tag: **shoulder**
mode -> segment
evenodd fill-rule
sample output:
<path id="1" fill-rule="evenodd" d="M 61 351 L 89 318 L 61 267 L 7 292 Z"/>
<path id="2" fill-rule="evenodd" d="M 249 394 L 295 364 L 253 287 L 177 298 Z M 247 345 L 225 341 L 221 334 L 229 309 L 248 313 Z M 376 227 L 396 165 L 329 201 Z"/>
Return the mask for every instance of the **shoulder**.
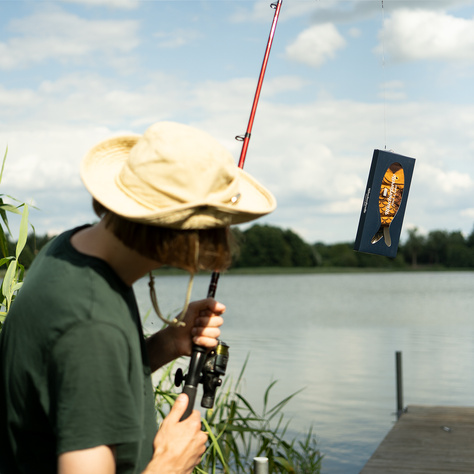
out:
<path id="1" fill-rule="evenodd" d="M 105 328 L 115 327 L 124 333 L 131 333 L 136 327 L 135 297 L 132 289 L 126 286 L 106 263 L 99 259 L 85 256 L 77 253 L 70 244 L 70 237 L 74 231 L 69 231 L 59 236 L 44 249 L 34 262 L 35 266 L 27 273 L 24 284 L 16 299 L 8 316 L 12 325 L 31 334 L 37 342 L 42 341 L 49 345 L 62 334 L 82 322 L 92 322 L 103 323 Z"/>

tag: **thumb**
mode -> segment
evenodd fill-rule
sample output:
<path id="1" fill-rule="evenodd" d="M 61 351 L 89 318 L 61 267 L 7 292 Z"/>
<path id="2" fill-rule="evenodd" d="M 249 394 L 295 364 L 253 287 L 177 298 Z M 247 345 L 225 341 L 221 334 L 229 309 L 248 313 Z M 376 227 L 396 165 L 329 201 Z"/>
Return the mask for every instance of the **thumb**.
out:
<path id="1" fill-rule="evenodd" d="M 187 394 L 181 393 L 177 398 L 168 416 L 171 421 L 178 422 L 182 416 L 185 412 L 189 402 L 189 398 Z"/>

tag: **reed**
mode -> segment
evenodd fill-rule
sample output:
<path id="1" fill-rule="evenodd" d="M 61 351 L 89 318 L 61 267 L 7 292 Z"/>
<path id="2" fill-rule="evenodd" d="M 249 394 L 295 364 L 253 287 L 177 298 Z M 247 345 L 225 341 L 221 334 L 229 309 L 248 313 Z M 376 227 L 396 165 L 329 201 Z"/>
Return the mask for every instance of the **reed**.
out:
<path id="1" fill-rule="evenodd" d="M 10 196 L 5 196 L 11 201 L 18 202 L 17 206 L 4 201 L 4 194 L 0 194 L 0 250 L 1 254 L 0 263 L 0 268 L 6 268 L 1 287 L 0 306 L 0 332 L 10 307 L 18 291 L 22 287 L 25 270 L 24 266 L 20 263 L 19 259 L 22 252 L 25 247 L 28 235 L 28 224 L 29 208 L 27 204 L 19 202 L 14 198 Z M 9 248 L 7 235 L 12 235 L 9 224 L 8 213 L 21 215 L 21 219 L 18 238 L 15 249 L 12 256 Z M 8 151 L 7 147 L 3 159 L 0 174 L 0 183 L 1 183 Z"/>
<path id="2" fill-rule="evenodd" d="M 226 378 L 222 386 L 218 389 L 213 410 L 207 410 L 202 419 L 203 429 L 209 433 L 209 443 L 200 465 L 195 468 L 194 473 L 204 474 L 215 473 L 253 473 L 253 458 L 257 456 L 267 457 L 269 461 L 269 473 L 278 473 L 318 474 L 321 469 L 322 456 L 317 446 L 316 438 L 311 427 L 303 437 L 288 440 L 289 421 L 285 419 L 283 409 L 300 391 L 295 392 L 274 405 L 270 405 L 269 401 L 272 390 L 277 382 L 272 382 L 266 389 L 263 395 L 262 410 L 255 409 L 239 390 L 247 362 L 243 366 L 237 379 Z M 155 382 L 156 406 L 161 417 L 166 416 L 181 389 L 174 387 L 173 375 L 176 363 L 171 363 L 160 374 L 161 378 Z"/>

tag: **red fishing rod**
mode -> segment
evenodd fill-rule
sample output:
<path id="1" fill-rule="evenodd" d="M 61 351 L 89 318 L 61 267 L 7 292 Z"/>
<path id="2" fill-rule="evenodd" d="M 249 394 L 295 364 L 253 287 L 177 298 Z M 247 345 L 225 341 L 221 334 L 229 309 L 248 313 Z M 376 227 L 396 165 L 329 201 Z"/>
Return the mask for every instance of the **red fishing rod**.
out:
<path id="1" fill-rule="evenodd" d="M 246 132 L 244 136 L 237 136 L 236 139 L 243 142 L 240 158 L 238 164 L 239 168 L 243 168 L 251 135 L 254 120 L 258 103 L 263 82 L 269 57 L 277 24 L 282 3 L 282 0 L 278 0 L 277 2 L 271 4 L 271 8 L 275 9 L 274 16 L 265 53 L 258 81 L 253 103 L 247 128 Z"/>
<path id="2" fill-rule="evenodd" d="M 188 418 L 193 410 L 199 383 L 203 384 L 204 391 L 201 406 L 205 408 L 212 408 L 214 403 L 215 391 L 222 383 L 220 377 L 225 374 L 228 358 L 228 345 L 219 340 L 216 348 L 209 353 L 205 347 L 194 345 L 187 376 L 183 376 L 182 371 L 178 369 L 175 382 L 178 387 L 184 379 L 185 383 L 183 391 L 189 398 L 188 406 L 181 420 Z M 250 139 L 258 103 L 276 28 L 283 0 L 279 0 L 270 5 L 275 11 L 257 85 L 245 135 L 235 136 L 236 140 L 243 141 L 238 167 L 243 169 Z M 215 297 L 220 272 L 214 271 L 211 276 L 207 297 Z"/>

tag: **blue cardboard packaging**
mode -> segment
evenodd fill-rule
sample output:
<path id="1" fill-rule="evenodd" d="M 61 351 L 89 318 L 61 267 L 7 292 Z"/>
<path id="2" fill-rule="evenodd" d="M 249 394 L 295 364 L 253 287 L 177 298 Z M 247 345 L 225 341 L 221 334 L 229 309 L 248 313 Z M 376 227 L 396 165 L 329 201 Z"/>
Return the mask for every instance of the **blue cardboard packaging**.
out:
<path id="1" fill-rule="evenodd" d="M 374 151 L 361 211 L 357 233 L 354 246 L 354 250 L 367 253 L 387 256 L 392 258 L 396 257 L 411 182 L 415 163 L 415 159 L 391 152 L 376 149 Z"/>

